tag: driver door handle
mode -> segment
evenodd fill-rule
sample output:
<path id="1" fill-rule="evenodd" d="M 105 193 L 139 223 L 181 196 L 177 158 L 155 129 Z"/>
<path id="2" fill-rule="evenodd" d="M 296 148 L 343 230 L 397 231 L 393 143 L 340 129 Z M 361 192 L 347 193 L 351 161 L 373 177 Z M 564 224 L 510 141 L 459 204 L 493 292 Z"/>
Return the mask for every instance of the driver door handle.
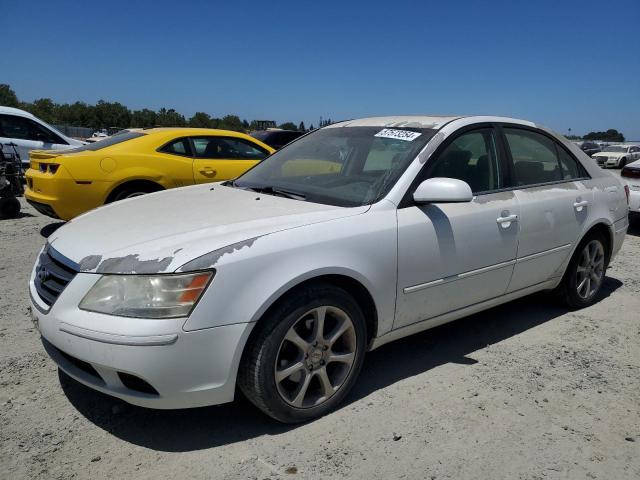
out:
<path id="1" fill-rule="evenodd" d="M 216 176 L 217 172 L 216 170 L 209 168 L 205 168 L 201 170 L 200 171 L 200 172 L 203 176 L 211 178 L 215 176 Z"/>

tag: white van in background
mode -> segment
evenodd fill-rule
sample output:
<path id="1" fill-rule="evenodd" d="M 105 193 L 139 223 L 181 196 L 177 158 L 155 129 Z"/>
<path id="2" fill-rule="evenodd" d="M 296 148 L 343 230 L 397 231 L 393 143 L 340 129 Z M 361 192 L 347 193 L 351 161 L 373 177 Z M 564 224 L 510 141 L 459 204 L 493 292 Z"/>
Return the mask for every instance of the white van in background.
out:
<path id="1" fill-rule="evenodd" d="M 28 168 L 29 162 L 29 150 L 56 150 L 76 147 L 87 144 L 86 143 L 66 136 L 50 125 L 26 111 L 10 107 L 0 106 L 0 144 L 15 144 L 24 168 Z"/>

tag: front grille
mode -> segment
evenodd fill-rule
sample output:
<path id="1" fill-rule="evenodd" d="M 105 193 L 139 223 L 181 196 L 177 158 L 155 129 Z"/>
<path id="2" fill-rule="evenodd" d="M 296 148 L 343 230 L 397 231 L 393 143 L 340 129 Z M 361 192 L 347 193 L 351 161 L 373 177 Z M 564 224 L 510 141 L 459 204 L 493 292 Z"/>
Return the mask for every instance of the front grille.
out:
<path id="1" fill-rule="evenodd" d="M 39 296 L 48 306 L 52 306 L 62 292 L 79 271 L 76 264 L 60 254 L 48 245 L 43 251 L 39 258 L 34 281 L 35 287 Z"/>

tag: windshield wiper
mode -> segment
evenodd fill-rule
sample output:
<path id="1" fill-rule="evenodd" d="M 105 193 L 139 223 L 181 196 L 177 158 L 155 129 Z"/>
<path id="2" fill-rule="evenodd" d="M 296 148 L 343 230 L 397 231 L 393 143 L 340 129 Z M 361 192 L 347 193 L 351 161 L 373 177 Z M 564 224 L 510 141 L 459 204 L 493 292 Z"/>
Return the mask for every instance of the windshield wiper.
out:
<path id="1" fill-rule="evenodd" d="M 306 200 L 306 195 L 301 193 L 288 190 L 272 186 L 265 186 L 261 187 L 255 186 L 245 186 L 240 188 L 244 188 L 259 193 L 263 193 L 269 195 L 281 196 L 287 198 L 298 200 Z"/>
<path id="2" fill-rule="evenodd" d="M 277 187 L 269 186 L 238 185 L 235 180 L 231 180 L 223 183 L 223 185 L 244 190 L 249 190 L 258 193 L 262 193 L 270 195 L 274 195 L 299 200 L 306 200 L 306 195 L 301 193 L 288 190 Z"/>

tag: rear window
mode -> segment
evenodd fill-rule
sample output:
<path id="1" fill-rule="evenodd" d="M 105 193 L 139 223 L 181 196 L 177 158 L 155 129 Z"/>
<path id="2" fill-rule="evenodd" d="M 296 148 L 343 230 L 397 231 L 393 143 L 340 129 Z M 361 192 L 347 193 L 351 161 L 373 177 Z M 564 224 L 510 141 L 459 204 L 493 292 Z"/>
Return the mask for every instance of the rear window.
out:
<path id="1" fill-rule="evenodd" d="M 121 143 L 146 135 L 145 133 L 139 132 L 124 132 L 126 133 L 121 133 L 97 142 L 88 144 L 80 147 L 67 150 L 64 152 L 73 153 L 85 151 L 96 151 Z"/>

